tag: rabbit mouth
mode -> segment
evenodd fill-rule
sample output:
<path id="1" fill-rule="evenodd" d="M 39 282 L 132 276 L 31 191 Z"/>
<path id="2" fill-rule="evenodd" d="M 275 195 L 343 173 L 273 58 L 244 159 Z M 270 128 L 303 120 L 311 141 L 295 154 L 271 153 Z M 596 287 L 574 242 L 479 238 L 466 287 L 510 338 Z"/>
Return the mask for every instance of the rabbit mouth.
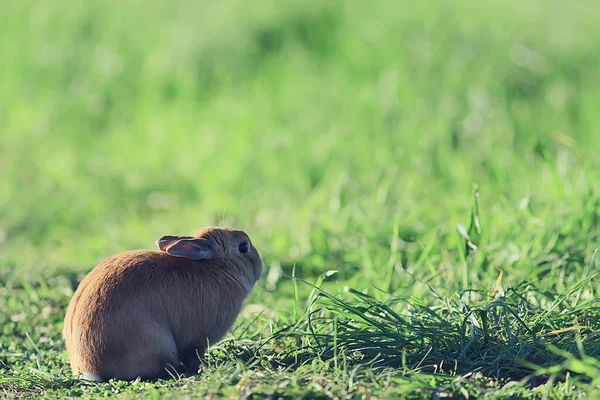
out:
<path id="1" fill-rule="evenodd" d="M 261 276 L 262 276 L 263 268 L 262 260 L 258 260 L 260 261 L 254 270 L 255 277 L 254 275 L 255 281 L 255 282 L 259 280 L 260 280 Z"/>

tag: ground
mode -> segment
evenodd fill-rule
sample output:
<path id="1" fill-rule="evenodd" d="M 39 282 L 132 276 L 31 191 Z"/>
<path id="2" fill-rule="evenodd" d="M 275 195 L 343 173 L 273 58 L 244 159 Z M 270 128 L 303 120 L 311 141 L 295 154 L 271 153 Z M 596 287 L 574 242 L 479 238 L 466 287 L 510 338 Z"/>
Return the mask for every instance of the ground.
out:
<path id="1" fill-rule="evenodd" d="M 4 7 L 0 17 L 0 355 L 0 397 L 106 397 L 353 398 L 498 398 L 565 399 L 600 396 L 600 179 L 600 52 L 600 11 L 595 2 L 434 0 L 420 2 L 374 1 L 224 1 L 218 2 L 23 0 Z M 186 235 L 207 224 L 246 228 L 264 258 L 265 272 L 230 334 L 210 352 L 198 375 L 153 382 L 89 384 L 72 379 L 60 332 L 65 310 L 77 282 L 105 257 L 128 249 L 153 248 L 155 239 L 166 234 Z"/>

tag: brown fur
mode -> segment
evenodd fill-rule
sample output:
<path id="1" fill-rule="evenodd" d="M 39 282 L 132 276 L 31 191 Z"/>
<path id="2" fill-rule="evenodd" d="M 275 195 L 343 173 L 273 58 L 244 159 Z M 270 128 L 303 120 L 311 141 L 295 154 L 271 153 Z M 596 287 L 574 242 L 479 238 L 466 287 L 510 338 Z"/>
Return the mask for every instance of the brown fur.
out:
<path id="1" fill-rule="evenodd" d="M 199 359 L 209 346 L 219 341 L 232 326 L 250 289 L 260 277 L 262 270 L 260 256 L 251 244 L 248 254 L 240 254 L 237 246 L 244 241 L 251 243 L 245 232 L 226 229 L 211 228 L 202 230 L 194 237 L 206 239 L 215 253 L 211 259 L 195 260 L 170 255 L 163 251 L 130 251 L 110 257 L 93 269 L 82 281 L 70 302 L 65 319 L 63 334 L 74 374 L 91 374 L 102 380 L 113 378 L 128 380 L 138 378 L 156 378 L 164 376 L 169 365 L 181 369 L 198 371 Z"/>

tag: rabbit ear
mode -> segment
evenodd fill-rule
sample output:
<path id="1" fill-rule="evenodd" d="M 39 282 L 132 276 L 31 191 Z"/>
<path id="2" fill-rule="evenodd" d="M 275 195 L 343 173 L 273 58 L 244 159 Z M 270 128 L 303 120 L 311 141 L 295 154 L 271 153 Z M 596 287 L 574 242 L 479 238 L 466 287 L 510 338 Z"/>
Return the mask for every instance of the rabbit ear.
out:
<path id="1" fill-rule="evenodd" d="M 169 255 L 196 260 L 215 259 L 215 254 L 210 242 L 205 239 L 197 238 L 186 239 L 188 238 L 179 240 L 167 248 L 166 251 Z"/>
<path id="2" fill-rule="evenodd" d="M 166 235 L 168 236 L 163 236 L 155 241 L 156 244 L 161 251 L 166 251 L 167 248 L 179 240 L 184 239 L 191 239 L 194 237 L 188 236 L 174 236 Z"/>

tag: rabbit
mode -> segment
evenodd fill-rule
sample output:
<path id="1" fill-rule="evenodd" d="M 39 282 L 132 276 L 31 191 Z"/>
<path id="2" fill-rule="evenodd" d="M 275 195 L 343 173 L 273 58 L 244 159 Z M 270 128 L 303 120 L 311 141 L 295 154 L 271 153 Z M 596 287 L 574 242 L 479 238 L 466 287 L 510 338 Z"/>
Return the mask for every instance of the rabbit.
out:
<path id="1" fill-rule="evenodd" d="M 140 250 L 128 251 L 108 258 L 95 267 L 81 282 L 70 301 L 64 322 L 63 335 L 73 374 L 83 379 L 101 382 L 111 379 L 126 380 L 167 378 L 169 368 L 186 373 L 196 373 L 207 347 L 220 341 L 234 323 L 246 298 L 262 275 L 262 260 L 245 232 L 226 228 L 203 228 L 194 236 L 164 236 L 156 241 L 159 250 Z"/>

